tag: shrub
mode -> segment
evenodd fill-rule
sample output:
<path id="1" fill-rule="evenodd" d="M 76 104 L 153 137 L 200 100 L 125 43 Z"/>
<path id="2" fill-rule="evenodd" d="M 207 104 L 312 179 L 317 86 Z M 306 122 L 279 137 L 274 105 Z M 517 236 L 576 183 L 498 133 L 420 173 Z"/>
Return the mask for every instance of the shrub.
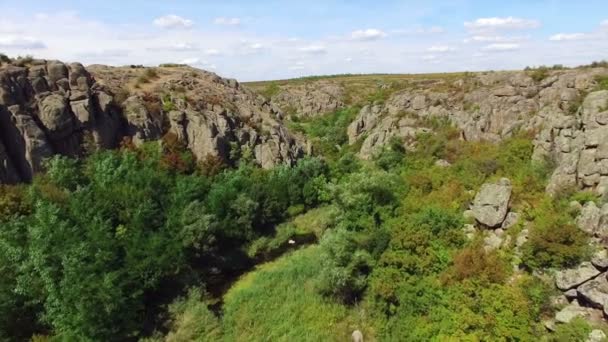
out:
<path id="1" fill-rule="evenodd" d="M 164 339 L 165 342 L 213 341 L 217 341 L 221 339 L 222 334 L 219 320 L 214 313 L 209 310 L 208 304 L 200 290 L 196 289 L 192 289 L 185 298 L 181 298 L 172 303 L 169 307 L 170 318 L 170 330 Z"/>
<path id="2" fill-rule="evenodd" d="M 507 278 L 510 272 L 510 264 L 495 251 L 490 252 L 486 252 L 481 244 L 475 244 L 460 251 L 454 258 L 453 264 L 444 277 L 444 281 L 448 282 L 455 281 L 457 282 L 467 280 L 479 281 L 484 284 L 491 283 L 503 283 Z"/>
<path id="3" fill-rule="evenodd" d="M 540 268 L 556 267 L 560 268 L 574 266 L 589 256 L 589 249 L 586 234 L 573 224 L 565 204 L 555 202 L 550 199 L 546 199 L 541 202 L 539 206 L 532 211 L 533 219 L 528 242 L 526 242 L 522 248 L 523 255 L 522 258 L 525 265 L 533 269 Z"/>
<path id="4" fill-rule="evenodd" d="M 319 278 L 318 289 L 322 294 L 332 296 L 337 299 L 346 303 L 352 303 L 358 300 L 367 286 L 367 278 L 373 268 L 374 260 L 368 252 L 360 248 L 353 234 L 341 229 L 328 232 L 323 238 L 320 245 L 322 256 L 322 268 Z"/>
<path id="5" fill-rule="evenodd" d="M 558 325 L 554 333 L 549 338 L 550 341 L 559 342 L 586 341 L 592 329 L 587 321 L 580 317 L 576 317 L 570 322 L 566 324 Z"/>
<path id="6" fill-rule="evenodd" d="M 528 73 L 528 74 L 534 81 L 539 82 L 540 82 L 549 76 L 549 68 L 548 68 L 544 66 L 540 66 L 540 67 L 532 69 Z"/>
<path id="7" fill-rule="evenodd" d="M 2 53 L 0 53 L 0 65 L 5 64 L 9 64 L 11 63 L 11 59 L 6 55 Z"/>
<path id="8" fill-rule="evenodd" d="M 596 78 L 597 86 L 597 90 L 608 90 L 608 76 L 597 76 Z"/>

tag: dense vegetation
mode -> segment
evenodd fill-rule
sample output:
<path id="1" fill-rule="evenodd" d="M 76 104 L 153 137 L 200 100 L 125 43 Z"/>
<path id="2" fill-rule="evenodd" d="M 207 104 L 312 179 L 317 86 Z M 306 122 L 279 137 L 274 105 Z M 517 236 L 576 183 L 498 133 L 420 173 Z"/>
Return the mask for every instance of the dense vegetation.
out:
<path id="1" fill-rule="evenodd" d="M 345 129 L 355 110 L 349 109 L 324 117 L 293 124 L 311 137 L 322 157 L 303 159 L 296 166 L 262 170 L 243 159 L 234 168 L 225 168 L 204 160 L 197 165 L 189 153 L 157 143 L 107 152 L 97 152 L 82 161 L 58 157 L 48 161 L 48 172 L 26 186 L 4 186 L 0 196 L 0 340 L 24 340 L 35 334 L 38 340 L 60 340 L 233 341 L 237 340 L 308 341 L 346 340 L 355 328 L 363 331 L 367 339 L 395 341 L 457 340 L 484 341 L 574 340 L 585 337 L 591 327 L 578 319 L 549 335 L 541 321 L 552 314 L 553 284 L 527 271 L 572 265 L 588 256 L 586 237 L 573 229 L 571 212 L 565 209 L 573 193 L 550 198 L 543 193 L 551 165 L 531 163 L 531 138 L 520 134 L 499 144 L 463 142 L 445 122 L 432 122 L 436 134 L 421 135 L 415 151 L 405 151 L 400 141 L 394 140 L 371 161 L 360 161 L 347 146 Z M 513 207 L 531 222 L 529 241 L 517 256 L 514 243 L 502 249 L 486 253 L 481 234 L 469 241 L 462 228 L 466 221 L 462 214 L 483 182 L 501 177 L 510 177 L 514 187 Z M 506 232 L 514 238 L 523 227 L 519 225 Z M 450 167 L 435 165 L 438 159 L 448 160 Z M 524 270 L 513 269 L 521 260 Z"/>

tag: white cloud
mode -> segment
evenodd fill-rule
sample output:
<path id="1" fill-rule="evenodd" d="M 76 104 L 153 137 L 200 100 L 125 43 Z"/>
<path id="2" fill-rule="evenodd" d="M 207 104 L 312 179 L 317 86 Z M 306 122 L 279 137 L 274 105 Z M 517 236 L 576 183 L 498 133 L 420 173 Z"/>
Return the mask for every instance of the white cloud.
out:
<path id="1" fill-rule="evenodd" d="M 453 51 L 455 50 L 455 48 L 447 46 L 437 45 L 439 46 L 433 46 L 428 48 L 427 51 L 430 52 L 434 52 L 443 53 Z"/>
<path id="2" fill-rule="evenodd" d="M 603 21 L 600 23 L 601 28 L 602 27 L 607 27 L 608 29 L 608 19 Z"/>
<path id="3" fill-rule="evenodd" d="M 536 20 L 525 19 L 521 18 L 511 17 L 490 17 L 488 18 L 479 18 L 474 21 L 470 22 L 465 22 L 464 26 L 471 31 L 482 31 L 505 30 L 516 30 L 531 29 L 540 27 L 540 22 Z"/>
<path id="4" fill-rule="evenodd" d="M 433 61 L 437 59 L 437 56 L 435 55 L 424 55 L 426 56 L 422 56 L 422 59 L 426 61 Z"/>
<path id="5" fill-rule="evenodd" d="M 204 54 L 210 56 L 216 56 L 221 54 L 221 52 L 219 50 L 215 49 L 208 49 L 204 51 Z"/>
<path id="6" fill-rule="evenodd" d="M 346 59 L 345 57 L 345 62 L 350 63 L 354 60 L 352 59 L 354 58 L 348 57 Z"/>
<path id="7" fill-rule="evenodd" d="M 327 50 L 325 46 L 319 45 L 310 45 L 308 46 L 302 47 L 298 49 L 300 51 L 305 53 L 314 54 L 323 54 L 327 53 Z"/>
<path id="8" fill-rule="evenodd" d="M 176 43 L 172 45 L 170 49 L 176 51 L 191 51 L 198 50 L 198 48 L 192 44 L 188 43 L 185 43 L 181 42 L 183 43 Z"/>
<path id="9" fill-rule="evenodd" d="M 420 27 L 413 29 L 399 29 L 391 30 L 390 33 L 397 35 L 421 35 L 438 34 L 446 32 L 444 31 L 446 30 L 442 27 L 438 26 L 434 26 L 430 27 Z"/>
<path id="10" fill-rule="evenodd" d="M 376 29 L 367 29 L 363 30 L 357 30 L 352 32 L 350 37 L 354 40 L 366 41 L 377 40 L 386 37 L 387 35 L 386 33 L 380 30 Z"/>
<path id="11" fill-rule="evenodd" d="M 265 47 L 264 46 L 264 45 L 260 43 L 252 43 L 248 45 L 248 48 L 255 50 L 259 50 Z"/>
<path id="12" fill-rule="evenodd" d="M 241 24 L 241 20 L 240 18 L 232 17 L 233 18 L 225 17 L 219 17 L 214 19 L 214 24 L 219 25 L 233 26 L 237 26 Z"/>
<path id="13" fill-rule="evenodd" d="M 554 41 L 564 41 L 581 40 L 587 38 L 587 35 L 583 33 L 561 33 L 553 35 L 549 38 L 549 40 Z"/>
<path id="14" fill-rule="evenodd" d="M 188 19 L 172 14 L 164 16 L 154 19 L 153 22 L 156 26 L 167 29 L 188 28 L 193 26 L 194 22 L 192 20 Z"/>
<path id="15" fill-rule="evenodd" d="M 482 50 L 487 51 L 511 51 L 516 50 L 520 48 L 520 44 L 510 43 L 494 43 L 496 44 L 491 44 L 486 46 L 482 48 Z"/>
<path id="16" fill-rule="evenodd" d="M 0 39 L 0 48 L 11 49 L 44 49 L 47 47 L 45 43 L 35 38 L 27 36 L 2 36 Z"/>
<path id="17" fill-rule="evenodd" d="M 295 66 L 290 66 L 288 69 L 292 71 L 302 70 L 306 68 L 305 67 L 301 65 L 293 65 Z"/>
<path id="18" fill-rule="evenodd" d="M 181 61 L 180 60 L 180 64 L 194 65 L 202 64 L 206 64 L 208 62 L 202 61 L 198 58 L 187 58 Z"/>
<path id="19" fill-rule="evenodd" d="M 521 36 L 493 36 L 477 35 L 471 37 L 464 40 L 465 43 L 475 42 L 496 43 L 501 42 L 499 43 L 516 42 L 523 41 L 529 39 L 529 37 Z"/>

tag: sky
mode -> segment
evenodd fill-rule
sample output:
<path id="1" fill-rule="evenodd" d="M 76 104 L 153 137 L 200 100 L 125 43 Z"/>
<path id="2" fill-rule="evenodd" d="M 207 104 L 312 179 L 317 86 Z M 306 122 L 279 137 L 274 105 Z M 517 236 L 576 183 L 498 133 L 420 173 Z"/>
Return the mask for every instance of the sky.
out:
<path id="1" fill-rule="evenodd" d="M 126 65 L 131 64 L 156 65 L 169 62 L 186 64 L 244 81 L 281 79 L 313 75 L 353 73 L 416 73 L 518 69 L 530 66 L 561 64 L 574 66 L 608 58 L 608 7 L 605 0 L 516 0 L 512 1 L 438 0 L 422 1 L 370 0 L 282 0 L 198 0 L 137 0 L 71 1 L 0 0 L 0 51 L 12 57 L 23 55 L 88 64 Z"/>

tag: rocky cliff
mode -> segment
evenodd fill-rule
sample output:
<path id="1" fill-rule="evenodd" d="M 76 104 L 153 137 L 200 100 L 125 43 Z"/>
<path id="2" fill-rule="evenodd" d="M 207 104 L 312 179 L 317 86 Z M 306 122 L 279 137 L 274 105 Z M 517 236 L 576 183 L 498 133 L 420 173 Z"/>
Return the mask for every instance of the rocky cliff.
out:
<path id="1" fill-rule="evenodd" d="M 414 148 L 418 134 L 433 133 L 431 122 L 436 119 L 446 120 L 460 131 L 461 140 L 498 142 L 516 132 L 527 131 L 534 137 L 534 160 L 550 159 L 556 163 L 557 168 L 547 189 L 551 193 L 567 187 L 593 188 L 603 195 L 608 193 L 608 91 L 599 91 L 598 80 L 608 78 L 608 68 L 578 68 L 572 69 L 448 74 L 442 75 L 371 75 L 367 82 L 364 76 L 347 76 L 285 84 L 271 97 L 276 106 L 295 108 L 298 115 L 307 117 L 321 115 L 341 107 L 350 100 L 349 105 L 362 107 L 359 114 L 348 128 L 349 144 L 361 146 L 359 156 L 365 159 L 370 158 L 393 137 L 402 138 L 406 148 Z"/>
<path id="2" fill-rule="evenodd" d="M 212 73 L 192 68 L 180 66 L 154 68 L 128 67 L 118 68 L 102 66 L 93 66 L 87 69 L 78 63 L 67 64 L 57 61 L 34 60 L 26 65 L 6 64 L 0 67 L 0 184 L 31 180 L 34 174 L 42 169 L 44 160 L 55 154 L 74 156 L 82 155 L 85 148 L 115 148 L 126 138 L 137 144 L 147 141 L 161 139 L 166 133 L 173 133 L 182 140 L 199 160 L 212 155 L 230 163 L 231 155 L 248 149 L 255 162 L 266 168 L 282 163 L 292 163 L 303 154 L 302 144 L 291 135 L 281 122 L 282 112 L 261 97 L 242 87 L 237 81 L 222 78 Z"/>

